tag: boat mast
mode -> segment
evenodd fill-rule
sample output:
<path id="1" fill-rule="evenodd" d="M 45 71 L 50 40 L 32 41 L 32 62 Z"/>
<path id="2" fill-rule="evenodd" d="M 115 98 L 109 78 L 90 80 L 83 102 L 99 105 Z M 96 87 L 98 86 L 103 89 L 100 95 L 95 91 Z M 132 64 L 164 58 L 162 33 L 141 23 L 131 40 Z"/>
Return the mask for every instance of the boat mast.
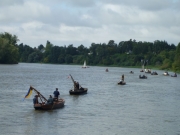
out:
<path id="1" fill-rule="evenodd" d="M 47 100 L 41 93 L 31 86 L 29 87 L 32 89 L 37 93 L 43 103 L 42 98 L 46 103 L 47 101 Z"/>
<path id="2" fill-rule="evenodd" d="M 70 75 L 71 79 L 75 85 L 75 82 L 72 76 L 71 77 L 71 73 Z"/>
<path id="3" fill-rule="evenodd" d="M 72 76 L 70 75 L 72 81 L 73 81 L 75 88 L 77 88 L 76 84 Z"/>

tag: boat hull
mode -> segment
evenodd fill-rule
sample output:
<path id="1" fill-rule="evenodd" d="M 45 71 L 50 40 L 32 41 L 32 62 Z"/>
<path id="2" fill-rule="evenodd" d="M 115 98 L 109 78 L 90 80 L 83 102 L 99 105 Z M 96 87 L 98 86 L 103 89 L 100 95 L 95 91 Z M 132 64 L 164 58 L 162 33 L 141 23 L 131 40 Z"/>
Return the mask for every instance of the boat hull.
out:
<path id="1" fill-rule="evenodd" d="M 131 71 L 128 73 L 135 74 L 133 73 L 135 72 Z"/>
<path id="2" fill-rule="evenodd" d="M 118 83 L 118 85 L 126 85 L 125 81 L 124 83 Z"/>
<path id="3" fill-rule="evenodd" d="M 64 107 L 65 100 L 63 99 L 59 99 L 58 101 L 53 103 L 54 104 L 35 104 L 34 106 L 35 110 L 47 110 L 58 109 Z"/>
<path id="4" fill-rule="evenodd" d="M 158 75 L 158 73 L 156 72 L 152 72 L 151 75 Z"/>
<path id="5" fill-rule="evenodd" d="M 126 82 L 118 82 L 118 85 L 126 85 Z"/>
<path id="6" fill-rule="evenodd" d="M 80 90 L 72 90 L 72 88 L 69 92 L 70 95 L 78 95 L 87 94 L 88 89 L 86 88 L 85 88 L 82 90 L 78 89 Z"/>
<path id="7" fill-rule="evenodd" d="M 145 69 L 145 73 L 151 73 L 151 70 L 149 69 Z"/>
<path id="8" fill-rule="evenodd" d="M 139 75 L 139 79 L 147 79 L 147 76 L 143 76 Z"/>

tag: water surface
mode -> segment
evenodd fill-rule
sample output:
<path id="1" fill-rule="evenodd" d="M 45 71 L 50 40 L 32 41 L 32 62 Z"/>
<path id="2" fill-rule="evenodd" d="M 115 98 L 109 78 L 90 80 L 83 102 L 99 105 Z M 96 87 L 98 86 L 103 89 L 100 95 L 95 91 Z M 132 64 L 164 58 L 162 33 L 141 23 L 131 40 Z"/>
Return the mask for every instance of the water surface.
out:
<path id="1" fill-rule="evenodd" d="M 74 135 L 180 135 L 180 84 L 179 73 L 177 78 L 162 75 L 164 71 L 156 70 L 159 75 L 155 76 L 148 74 L 148 79 L 139 79 L 138 76 L 143 73 L 138 72 L 142 69 L 114 67 L 109 67 L 109 72 L 105 72 L 106 67 L 99 67 L 93 66 L 84 70 L 79 66 L 44 64 L 29 64 L 21 63 L 17 65 L 0 65 L 0 122 L 0 134 L 5 135 L 47 135 L 51 134 Z M 38 111 L 34 110 L 32 100 L 35 93 L 28 99 L 22 100 L 28 90 L 30 85 L 31 85 L 42 93 L 46 97 L 47 97 L 54 92 L 55 88 L 59 88 L 61 98 L 65 99 L 65 105 L 62 109 L 47 111 Z M 70 73 L 73 76 L 74 80 L 78 81 L 82 87 L 88 87 L 88 94 L 77 96 L 69 95 L 69 91 L 73 86 L 72 80 L 68 77 Z M 121 86 L 117 84 L 122 74 L 124 74 L 127 85 Z M 134 74 L 128 73 L 132 70 Z"/>

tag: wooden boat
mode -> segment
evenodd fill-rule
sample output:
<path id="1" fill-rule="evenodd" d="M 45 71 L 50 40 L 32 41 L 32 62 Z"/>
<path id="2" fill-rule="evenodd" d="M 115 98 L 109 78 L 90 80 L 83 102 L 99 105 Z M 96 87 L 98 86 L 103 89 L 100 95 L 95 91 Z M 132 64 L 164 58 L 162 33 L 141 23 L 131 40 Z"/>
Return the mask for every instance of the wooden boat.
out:
<path id="1" fill-rule="evenodd" d="M 122 81 L 118 82 L 118 85 L 126 85 L 126 82 Z"/>
<path id="2" fill-rule="evenodd" d="M 53 103 L 51 104 L 47 104 L 47 100 L 41 93 L 31 86 L 30 85 L 30 90 L 34 90 L 35 91 L 37 95 L 36 95 L 40 100 L 40 102 L 36 102 L 38 103 L 34 104 L 34 108 L 37 110 L 47 110 L 58 109 L 64 107 L 65 100 L 61 98 L 59 99 L 54 99 Z"/>
<path id="3" fill-rule="evenodd" d="M 173 76 L 172 74 L 171 77 L 177 77 L 177 76 L 176 72 Z"/>
<path id="4" fill-rule="evenodd" d="M 132 71 L 129 72 L 132 74 L 134 74 L 134 72 Z"/>
<path id="5" fill-rule="evenodd" d="M 151 75 L 157 75 L 159 74 L 155 71 L 156 72 L 152 72 Z"/>
<path id="6" fill-rule="evenodd" d="M 79 88 L 79 83 L 74 81 L 73 77 L 70 75 L 72 82 L 73 80 L 74 88 L 72 89 L 70 89 L 69 94 L 72 95 L 78 95 L 87 94 L 88 88 L 84 88 L 80 86 Z"/>
<path id="7" fill-rule="evenodd" d="M 147 79 L 147 76 L 145 75 L 141 75 L 143 76 L 139 75 L 139 78 L 142 79 Z"/>
<path id="8" fill-rule="evenodd" d="M 126 83 L 124 80 L 124 74 L 123 74 L 120 81 L 116 84 L 121 85 L 125 85 Z"/>
<path id="9" fill-rule="evenodd" d="M 168 71 L 166 71 L 162 74 L 165 76 L 169 76 L 169 75 Z"/>
<path id="10" fill-rule="evenodd" d="M 54 101 L 53 104 L 46 104 L 38 103 L 40 104 L 35 104 L 34 107 L 36 110 L 47 110 L 58 109 L 64 107 L 64 103 L 65 103 L 64 99 L 58 99 L 58 101 Z"/>
<path id="11" fill-rule="evenodd" d="M 151 73 L 151 69 L 145 69 L 145 73 Z"/>
<path id="12" fill-rule="evenodd" d="M 88 89 L 86 88 L 81 88 L 78 90 L 71 89 L 69 92 L 70 95 L 78 95 L 87 94 Z"/>

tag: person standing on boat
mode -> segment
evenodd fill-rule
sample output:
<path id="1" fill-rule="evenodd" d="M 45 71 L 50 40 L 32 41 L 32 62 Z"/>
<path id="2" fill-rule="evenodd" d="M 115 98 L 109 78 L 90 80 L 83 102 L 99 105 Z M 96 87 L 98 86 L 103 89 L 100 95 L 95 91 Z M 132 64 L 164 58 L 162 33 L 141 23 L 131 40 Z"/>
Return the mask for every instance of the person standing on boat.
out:
<path id="1" fill-rule="evenodd" d="M 122 76 L 122 82 L 124 82 L 124 73 Z"/>
<path id="2" fill-rule="evenodd" d="M 79 88 L 79 82 L 76 82 L 76 86 L 78 90 Z"/>
<path id="3" fill-rule="evenodd" d="M 38 104 L 38 95 L 35 95 L 33 99 L 33 103 L 36 104 Z"/>
<path id="4" fill-rule="evenodd" d="M 56 88 L 56 89 L 53 94 L 54 94 L 54 98 L 57 99 L 58 99 L 58 98 L 60 94 L 58 90 L 58 88 Z"/>
<path id="5" fill-rule="evenodd" d="M 74 82 L 74 88 L 75 92 L 77 90 L 79 90 L 79 83 L 75 81 Z"/>

